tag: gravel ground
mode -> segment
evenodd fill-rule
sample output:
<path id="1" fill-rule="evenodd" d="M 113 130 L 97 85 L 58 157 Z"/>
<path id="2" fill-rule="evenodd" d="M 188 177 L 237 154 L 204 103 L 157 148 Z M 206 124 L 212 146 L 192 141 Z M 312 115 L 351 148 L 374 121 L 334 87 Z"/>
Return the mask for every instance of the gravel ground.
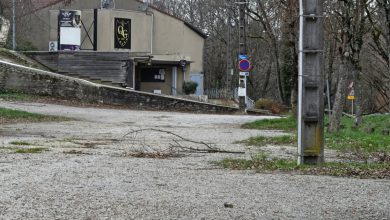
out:
<path id="1" fill-rule="evenodd" d="M 234 171 L 221 169 L 210 163 L 227 157 L 249 157 L 256 149 L 232 143 L 256 135 L 280 136 L 284 133 L 271 131 L 244 130 L 238 126 L 242 123 L 267 117 L 255 116 L 187 114 L 179 113 L 69 107 L 49 104 L 10 102 L 0 101 L 0 106 L 46 114 L 70 117 L 76 119 L 71 121 L 4 125 L 0 126 L 0 219 L 344 219 L 390 219 L 390 181 L 286 174 L 261 174 L 250 171 Z M 164 159 L 131 158 L 127 153 L 139 150 L 164 150 L 172 141 L 172 136 L 159 132 L 142 132 L 125 136 L 129 131 L 150 128 L 172 132 L 188 139 L 210 143 L 214 146 L 224 150 L 245 151 L 246 155 L 187 153 L 181 156 Z M 10 149 L 12 141 L 26 141 L 33 146 L 49 148 L 40 154 L 16 154 Z M 290 147 L 282 147 L 279 151 L 269 145 L 266 150 L 275 155 L 291 157 L 295 150 Z M 327 155 L 335 155 L 331 152 Z"/>

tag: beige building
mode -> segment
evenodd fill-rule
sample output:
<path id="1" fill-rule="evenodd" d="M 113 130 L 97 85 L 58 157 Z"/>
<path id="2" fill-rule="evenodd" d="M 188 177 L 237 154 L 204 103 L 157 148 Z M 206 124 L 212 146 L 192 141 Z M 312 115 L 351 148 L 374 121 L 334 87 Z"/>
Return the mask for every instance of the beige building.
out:
<path id="1" fill-rule="evenodd" d="M 182 86 L 184 81 L 196 81 L 198 85 L 197 94 L 203 94 L 203 57 L 204 43 L 206 36 L 198 30 L 182 20 L 161 11 L 153 7 L 149 7 L 141 1 L 135 0 L 115 0 L 115 8 L 102 8 L 101 0 L 73 0 L 68 4 L 52 0 L 53 4 L 41 8 L 32 13 L 25 16 L 23 20 L 30 21 L 30 34 L 22 37 L 24 41 L 29 41 L 41 51 L 50 51 L 63 50 L 62 45 L 76 29 L 66 27 L 62 29 L 63 12 L 79 11 L 77 15 L 81 14 L 80 29 L 80 38 L 75 40 L 80 42 L 77 48 L 77 53 L 89 52 L 94 51 L 101 54 L 115 52 L 128 53 L 128 58 L 133 63 L 123 84 L 137 90 L 173 95 L 182 94 Z M 70 32 L 61 31 L 65 29 Z"/>

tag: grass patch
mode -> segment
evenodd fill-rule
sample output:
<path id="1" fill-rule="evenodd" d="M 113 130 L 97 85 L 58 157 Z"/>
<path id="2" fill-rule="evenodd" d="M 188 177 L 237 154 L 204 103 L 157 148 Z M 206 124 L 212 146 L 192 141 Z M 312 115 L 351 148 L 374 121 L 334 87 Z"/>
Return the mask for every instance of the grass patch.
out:
<path id="1" fill-rule="evenodd" d="M 354 127 L 354 119 L 345 117 L 343 118 L 341 123 L 343 128 L 338 132 L 334 133 L 330 133 L 325 131 L 325 143 L 328 148 L 339 150 L 347 151 L 368 153 L 377 152 L 390 152 L 390 135 L 383 135 L 383 129 L 390 128 L 390 115 L 371 115 L 363 118 L 363 124 L 358 127 Z M 365 130 L 369 127 L 375 128 L 372 133 L 367 133 Z"/>
<path id="2" fill-rule="evenodd" d="M 311 175 L 324 175 L 342 177 L 374 178 L 385 179 L 383 178 L 390 179 L 390 161 L 386 161 L 381 163 L 357 163 L 353 162 L 349 163 L 339 163 L 333 162 L 321 164 L 322 165 L 312 166 L 306 165 L 298 166 L 296 160 L 279 159 L 275 158 L 270 158 L 265 154 L 258 154 L 248 160 L 244 159 L 238 159 L 226 158 L 221 161 L 215 162 L 216 165 L 225 168 L 237 170 L 253 170 L 264 173 L 271 172 L 282 172 Z"/>
<path id="3" fill-rule="evenodd" d="M 248 123 L 243 124 L 241 128 L 250 129 L 270 130 L 275 130 L 292 131 L 296 130 L 297 126 L 297 123 L 295 118 L 291 116 L 285 118 L 271 119 L 260 120 Z"/>
<path id="4" fill-rule="evenodd" d="M 34 148 L 19 149 L 15 150 L 15 153 L 28 154 L 39 153 L 43 153 L 41 152 L 46 151 L 49 149 L 40 147 L 36 147 Z"/>
<path id="5" fill-rule="evenodd" d="M 29 95 L 18 92 L 0 91 L 0 99 L 8 101 L 29 101 L 33 98 Z"/>
<path id="6" fill-rule="evenodd" d="M 335 133 L 329 133 L 325 127 L 325 145 L 327 148 L 349 152 L 363 153 L 386 152 L 390 152 L 390 135 L 383 135 L 383 129 L 390 129 L 390 115 L 371 115 L 363 117 L 363 123 L 358 127 L 354 127 L 354 118 L 344 117 L 342 119 L 340 131 Z M 241 127 L 262 130 L 266 129 L 269 130 L 279 130 L 295 132 L 297 128 L 297 123 L 295 117 L 286 117 L 288 118 L 261 120 L 245 124 Z M 251 145 L 258 145 L 257 142 L 262 145 L 266 142 L 272 144 L 279 144 L 277 140 L 268 139 L 264 137 L 259 137 L 246 140 L 245 142 Z M 324 125 L 329 125 L 329 118 L 325 117 Z M 367 133 L 366 130 L 371 127 L 375 130 L 371 133 Z M 286 142 L 280 141 L 280 144 L 287 144 Z M 297 140 L 291 140 L 293 144 Z"/>
<path id="7" fill-rule="evenodd" d="M 278 169 L 283 170 L 290 170 L 294 169 L 297 165 L 296 161 L 291 161 L 283 159 L 269 159 L 267 155 L 265 154 L 258 154 L 253 156 L 252 156 L 250 160 L 242 159 L 238 159 L 226 158 L 221 161 L 215 163 L 215 164 L 224 168 L 234 169 L 239 170 L 245 170 L 250 169 L 266 171 L 273 171 Z"/>
<path id="8" fill-rule="evenodd" d="M 237 142 L 235 143 L 243 143 L 249 146 L 265 146 L 266 144 L 281 145 L 291 145 L 295 143 L 296 143 L 297 140 L 295 136 L 287 135 L 283 135 L 285 136 L 267 137 L 262 136 L 252 137 L 246 140 Z"/>
<path id="9" fill-rule="evenodd" d="M 21 146 L 28 146 L 33 145 L 29 143 L 24 141 L 14 141 L 9 143 L 12 145 Z"/>
<path id="10" fill-rule="evenodd" d="M 5 108 L 0 107 L 0 124 L 12 123 L 27 122 L 32 122 L 53 121 L 64 121 L 69 120 L 68 118 L 55 116 L 50 116 L 33 113 L 25 112 L 26 111 L 13 110 Z"/>

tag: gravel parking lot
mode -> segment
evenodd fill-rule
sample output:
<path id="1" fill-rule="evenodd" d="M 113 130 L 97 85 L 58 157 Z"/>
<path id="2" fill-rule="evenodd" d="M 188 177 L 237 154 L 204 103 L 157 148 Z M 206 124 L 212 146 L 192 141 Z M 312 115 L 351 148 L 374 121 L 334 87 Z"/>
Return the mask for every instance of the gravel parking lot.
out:
<path id="1" fill-rule="evenodd" d="M 250 171 L 232 171 L 219 168 L 211 163 L 227 157 L 248 157 L 257 150 L 233 142 L 257 135 L 275 136 L 283 133 L 272 131 L 244 130 L 240 128 L 240 124 L 267 117 L 235 115 L 212 115 L 91 108 L 84 108 L 36 103 L 28 103 L 0 101 L 0 106 L 44 114 L 69 117 L 75 119 L 71 121 L 0 125 L 0 219 L 390 219 L 390 181 L 286 174 L 279 173 L 261 174 Z M 155 129 L 171 132 L 191 140 L 208 143 L 220 149 L 247 152 L 243 155 L 229 154 L 182 153 L 179 157 L 172 157 L 164 159 L 131 157 L 129 153 L 145 150 L 152 151 L 164 150 L 172 144 L 173 137 L 164 132 L 146 131 L 124 136 L 130 132 L 141 129 Z M 16 154 L 11 149 L 13 141 L 22 141 L 30 144 L 22 147 L 43 147 L 49 150 L 34 154 Z M 287 147 L 286 154 L 296 150 Z"/>

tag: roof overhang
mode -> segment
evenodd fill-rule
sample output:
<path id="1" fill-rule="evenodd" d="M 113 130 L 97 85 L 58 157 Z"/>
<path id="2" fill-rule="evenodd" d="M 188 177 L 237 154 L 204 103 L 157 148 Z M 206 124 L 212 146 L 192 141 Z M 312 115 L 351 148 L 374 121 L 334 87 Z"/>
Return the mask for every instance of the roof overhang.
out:
<path id="1" fill-rule="evenodd" d="M 144 57 L 134 57 L 134 59 L 136 62 L 145 63 L 157 64 L 166 65 L 179 65 L 180 61 L 181 61 L 185 60 L 187 64 L 195 62 L 191 59 L 191 57 L 190 56 L 170 55 L 153 55 L 148 58 Z"/>

